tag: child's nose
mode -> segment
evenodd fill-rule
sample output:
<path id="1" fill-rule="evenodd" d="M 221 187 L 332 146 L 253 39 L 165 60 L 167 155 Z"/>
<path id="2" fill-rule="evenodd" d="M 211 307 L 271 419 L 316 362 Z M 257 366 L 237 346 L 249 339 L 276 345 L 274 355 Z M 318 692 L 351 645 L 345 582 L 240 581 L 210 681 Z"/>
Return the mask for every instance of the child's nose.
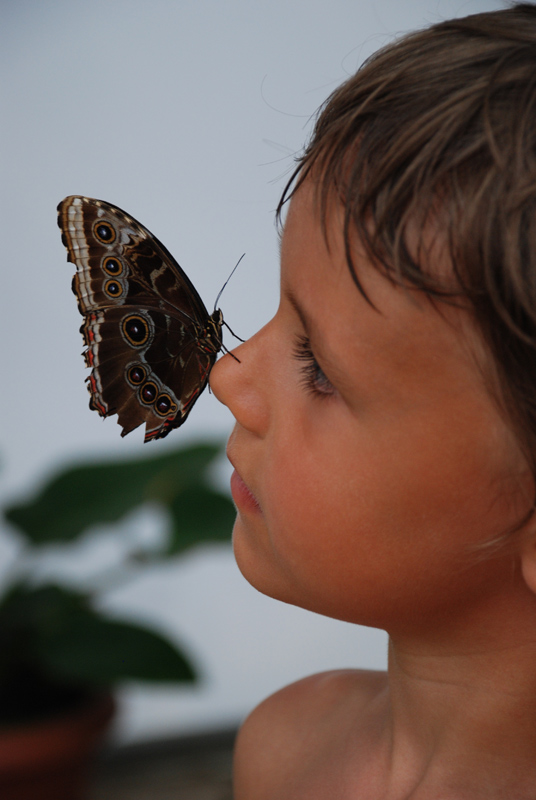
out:
<path id="1" fill-rule="evenodd" d="M 239 356 L 233 351 L 232 355 L 227 353 L 219 358 L 210 373 L 209 380 L 210 388 L 212 392 L 221 403 L 229 407 L 232 396 L 232 390 L 231 386 L 235 379 L 233 361 L 239 367 L 239 363 L 235 362 L 235 358 L 239 360 Z M 240 347 L 234 349 L 237 351 Z"/>
<path id="2" fill-rule="evenodd" d="M 259 333 L 233 350 L 232 354 L 226 354 L 217 361 L 210 374 L 210 388 L 219 401 L 228 407 L 238 423 L 253 433 L 261 436 L 265 433 L 268 421 L 268 407 L 267 400 L 262 389 L 260 378 L 262 373 L 262 355 L 259 351 L 258 342 Z"/>

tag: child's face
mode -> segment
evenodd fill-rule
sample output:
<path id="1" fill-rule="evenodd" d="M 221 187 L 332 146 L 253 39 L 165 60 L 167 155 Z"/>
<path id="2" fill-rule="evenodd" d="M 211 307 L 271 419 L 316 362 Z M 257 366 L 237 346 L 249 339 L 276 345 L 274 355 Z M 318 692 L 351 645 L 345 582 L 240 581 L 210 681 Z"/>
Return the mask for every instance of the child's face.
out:
<path id="1" fill-rule="evenodd" d="M 394 287 L 356 250 L 356 267 L 375 309 L 358 293 L 346 265 L 339 219 L 330 219 L 328 250 L 307 181 L 291 201 L 282 241 L 280 307 L 271 322 L 235 351 L 240 363 L 226 355 L 212 371 L 211 387 L 237 418 L 227 451 L 236 471 L 231 483 L 238 514 L 234 531 L 235 555 L 245 578 L 266 594 L 337 618 L 383 627 L 424 624 L 442 611 L 452 617 L 458 609 L 482 602 L 510 578 L 502 559 L 475 559 L 467 550 L 494 537 L 519 520 L 528 507 L 515 489 L 526 469 L 514 439 L 485 387 L 469 343 L 476 343 L 466 312 L 443 306 L 440 314 L 422 294 Z"/>

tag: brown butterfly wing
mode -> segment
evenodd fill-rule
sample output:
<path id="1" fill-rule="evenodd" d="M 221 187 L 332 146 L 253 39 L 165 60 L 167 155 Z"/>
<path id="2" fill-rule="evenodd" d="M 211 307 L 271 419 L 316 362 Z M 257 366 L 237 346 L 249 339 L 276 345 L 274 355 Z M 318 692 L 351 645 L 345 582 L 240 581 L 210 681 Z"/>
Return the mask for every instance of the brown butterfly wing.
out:
<path id="1" fill-rule="evenodd" d="M 206 385 L 210 371 L 222 346 L 221 338 L 222 314 L 217 310 L 210 316 L 192 283 L 164 246 L 143 226 L 120 209 L 106 202 L 72 195 L 58 205 L 58 221 L 69 260 L 78 267 L 72 283 L 80 311 L 85 319 L 81 329 L 87 349 L 85 355 L 87 365 L 93 369 L 88 380 L 90 406 L 104 416 L 116 414 L 124 436 L 145 421 L 146 427 L 145 441 L 163 437 L 184 422 L 197 398 Z"/>

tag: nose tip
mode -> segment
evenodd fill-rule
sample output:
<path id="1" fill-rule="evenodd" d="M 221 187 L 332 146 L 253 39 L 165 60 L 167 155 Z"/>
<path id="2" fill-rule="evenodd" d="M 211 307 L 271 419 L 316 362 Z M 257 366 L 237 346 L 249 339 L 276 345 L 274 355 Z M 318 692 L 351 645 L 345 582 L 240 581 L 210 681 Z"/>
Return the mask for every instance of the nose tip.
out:
<path id="1" fill-rule="evenodd" d="M 243 428 L 257 435 L 263 435 L 267 429 L 268 421 L 268 410 L 262 372 L 258 368 L 260 354 L 258 350 L 258 333 L 256 335 L 230 352 L 222 356 L 215 364 L 210 375 L 210 386 L 217 399 L 229 408 L 237 423 Z"/>
<path id="2" fill-rule="evenodd" d="M 225 398 L 226 394 L 225 390 L 228 376 L 228 369 L 234 365 L 240 363 L 237 358 L 229 350 L 217 360 L 210 373 L 209 378 L 209 385 L 212 392 L 221 403 L 228 405 Z"/>

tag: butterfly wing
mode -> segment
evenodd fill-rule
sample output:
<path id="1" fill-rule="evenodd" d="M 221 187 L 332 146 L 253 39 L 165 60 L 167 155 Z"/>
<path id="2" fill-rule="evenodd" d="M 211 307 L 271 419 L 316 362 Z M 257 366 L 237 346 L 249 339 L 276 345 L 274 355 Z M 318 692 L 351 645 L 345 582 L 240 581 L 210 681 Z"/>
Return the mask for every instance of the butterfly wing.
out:
<path id="1" fill-rule="evenodd" d="M 222 314 L 217 310 L 210 317 L 194 286 L 170 253 L 146 228 L 120 209 L 106 202 L 79 196 L 69 196 L 58 205 L 58 221 L 69 260 L 77 266 L 73 287 L 84 322 L 81 329 L 87 348 L 84 355 L 92 371 L 88 379 L 91 406 L 103 416 L 117 414 L 123 437 L 142 423 L 146 423 L 145 441 L 163 437 L 184 422 L 197 398 L 206 385 L 210 371 L 222 346 L 221 337 Z"/>

